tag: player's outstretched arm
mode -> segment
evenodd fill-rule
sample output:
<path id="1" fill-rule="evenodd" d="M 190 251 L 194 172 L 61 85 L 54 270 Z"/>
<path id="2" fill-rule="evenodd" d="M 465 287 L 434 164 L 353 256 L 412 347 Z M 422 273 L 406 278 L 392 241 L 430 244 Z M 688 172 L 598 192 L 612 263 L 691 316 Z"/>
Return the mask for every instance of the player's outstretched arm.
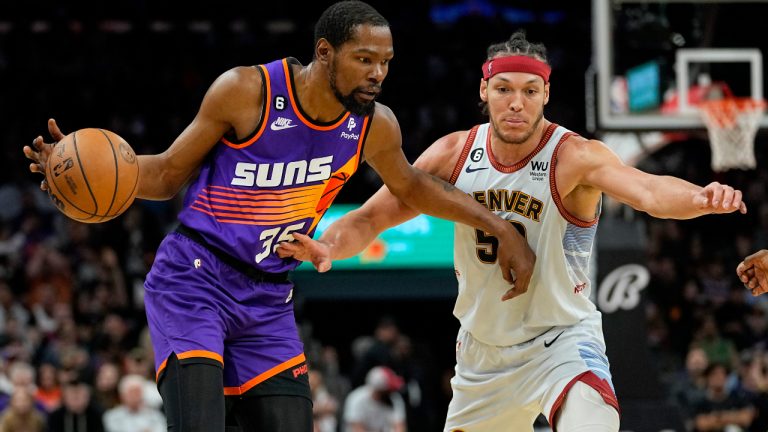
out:
<path id="1" fill-rule="evenodd" d="M 389 228 L 400 224 L 418 215 L 418 212 L 408 207 L 389 192 L 390 191 L 384 186 L 361 207 L 344 215 L 329 226 L 317 241 L 304 234 L 293 233 L 294 242 L 281 242 L 277 249 L 278 255 L 282 258 L 292 257 L 299 260 L 312 262 L 316 269 L 320 272 L 325 272 L 331 269 L 332 261 L 349 258 L 362 252 L 380 233 Z"/>
<path id="2" fill-rule="evenodd" d="M 252 101 L 262 101 L 261 78 L 257 70 L 249 67 L 236 67 L 222 74 L 209 88 L 194 119 L 167 150 L 159 154 L 138 156 L 140 171 L 137 197 L 152 200 L 165 200 L 174 196 L 199 166 L 205 156 L 226 132 L 235 129 L 237 124 L 253 125 L 249 119 L 258 119 L 260 115 L 261 105 Z M 31 172 L 44 174 L 47 161 L 54 144 L 65 136 L 59 128 L 54 119 L 48 119 L 48 130 L 53 142 L 45 144 L 43 136 L 39 136 L 34 139 L 32 145 L 23 147 L 24 155 L 32 161 L 29 168 Z M 46 190 L 47 185 L 44 179 L 41 184 L 41 189 Z"/>
<path id="3" fill-rule="evenodd" d="M 742 193 L 730 186 L 714 182 L 704 187 L 699 186 L 675 177 L 653 175 L 624 164 L 609 148 L 599 141 L 573 137 L 561 150 L 558 160 L 558 188 L 572 189 L 578 187 L 591 188 L 601 191 L 623 203 L 658 218 L 687 219 L 709 214 L 719 214 L 737 212 L 746 213 L 747 209 L 742 200 Z"/>
<path id="4" fill-rule="evenodd" d="M 745 286 L 755 296 L 768 292 L 768 250 L 763 249 L 745 258 L 737 267 L 737 274 L 739 278 Z"/>

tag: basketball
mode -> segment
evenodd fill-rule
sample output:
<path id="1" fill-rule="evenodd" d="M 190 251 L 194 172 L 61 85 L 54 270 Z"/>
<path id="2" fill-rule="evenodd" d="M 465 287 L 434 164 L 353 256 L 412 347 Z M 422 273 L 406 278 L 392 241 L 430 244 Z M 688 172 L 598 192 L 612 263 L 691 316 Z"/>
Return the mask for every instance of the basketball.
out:
<path id="1" fill-rule="evenodd" d="M 49 196 L 59 210 L 67 216 L 75 220 L 86 223 L 98 223 L 110 220 L 124 212 L 134 201 L 137 191 L 139 167 L 135 152 L 128 143 L 115 133 L 104 129 L 89 128 L 78 130 L 69 134 L 54 145 L 45 168 L 45 174 Z"/>

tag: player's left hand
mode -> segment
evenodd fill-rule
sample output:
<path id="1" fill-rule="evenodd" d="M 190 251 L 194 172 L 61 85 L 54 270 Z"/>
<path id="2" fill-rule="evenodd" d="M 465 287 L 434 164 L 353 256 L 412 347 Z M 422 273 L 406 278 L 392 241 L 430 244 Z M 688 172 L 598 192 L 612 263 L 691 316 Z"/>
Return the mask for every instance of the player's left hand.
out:
<path id="1" fill-rule="evenodd" d="M 290 242 L 280 242 L 276 250 L 280 258 L 292 258 L 303 261 L 310 261 L 320 273 L 326 272 L 332 268 L 331 259 L 330 248 L 327 244 L 317 241 L 306 235 L 294 232 L 292 235 L 296 241 Z"/>
<path id="2" fill-rule="evenodd" d="M 768 292 L 768 250 L 761 250 L 747 257 L 738 265 L 736 270 L 739 278 L 746 288 L 750 290 L 753 296 L 757 296 Z"/>
<path id="3" fill-rule="evenodd" d="M 716 214 L 731 213 L 738 210 L 744 215 L 747 211 L 746 205 L 742 200 L 742 192 L 730 186 L 716 182 L 712 182 L 697 193 L 694 197 L 694 202 L 700 209 L 709 211 Z"/>

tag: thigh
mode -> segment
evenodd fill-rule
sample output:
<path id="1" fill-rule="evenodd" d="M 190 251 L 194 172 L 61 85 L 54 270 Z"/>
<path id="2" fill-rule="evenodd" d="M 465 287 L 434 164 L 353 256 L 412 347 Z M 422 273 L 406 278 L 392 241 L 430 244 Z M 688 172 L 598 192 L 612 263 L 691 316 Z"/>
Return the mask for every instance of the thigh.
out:
<path id="1" fill-rule="evenodd" d="M 446 432 L 462 431 L 473 432 L 529 432 L 533 430 L 533 424 L 540 410 L 530 384 L 526 382 L 531 373 L 531 364 L 526 360 L 528 351 L 524 348 L 518 355 L 514 353 L 505 353 L 505 348 L 487 345 L 473 338 L 471 334 L 461 329 L 457 341 L 457 356 L 456 373 L 451 382 L 453 396 L 449 404 L 445 427 Z"/>
<path id="2" fill-rule="evenodd" d="M 225 408 L 222 378 L 222 369 L 219 365 L 202 363 L 180 364 L 175 355 L 171 355 L 158 385 L 163 401 L 169 431 L 178 432 L 200 432 L 223 431 L 225 427 Z"/>
<path id="3" fill-rule="evenodd" d="M 229 413 L 235 417 L 243 432 L 259 432 L 263 431 L 278 432 L 313 432 L 312 402 L 309 398 L 298 396 L 260 396 L 258 397 L 229 397 L 232 406 Z"/>
<path id="4" fill-rule="evenodd" d="M 620 426 L 619 415 L 617 407 L 606 400 L 603 393 L 584 382 L 579 381 L 574 384 L 568 392 L 564 402 L 556 417 L 556 426 L 552 429 L 557 432 L 617 432 Z"/>
<path id="5" fill-rule="evenodd" d="M 217 273 L 220 269 L 220 264 L 215 256 L 198 244 L 182 236 L 172 233 L 166 237 L 158 250 L 157 256 L 145 282 L 145 306 L 149 329 L 155 355 L 155 367 L 159 376 L 165 366 L 165 362 L 173 352 L 181 360 L 191 357 L 204 357 L 222 363 L 226 330 L 225 321 L 220 311 L 226 311 L 226 295 L 220 291 Z"/>

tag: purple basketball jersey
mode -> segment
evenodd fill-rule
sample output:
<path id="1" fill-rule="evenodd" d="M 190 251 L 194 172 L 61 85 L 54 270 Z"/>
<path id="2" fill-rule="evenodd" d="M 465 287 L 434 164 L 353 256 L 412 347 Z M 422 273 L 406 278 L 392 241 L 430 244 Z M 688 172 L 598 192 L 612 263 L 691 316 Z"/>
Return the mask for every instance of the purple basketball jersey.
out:
<path id="1" fill-rule="evenodd" d="M 290 59 L 283 59 L 259 66 L 265 86 L 263 117 L 254 133 L 242 140 L 221 139 L 204 162 L 199 176 L 191 185 L 185 197 L 184 208 L 179 216 L 181 223 L 199 232 L 209 244 L 265 272 L 276 273 L 294 269 L 300 263 L 293 259 L 281 259 L 274 252 L 278 242 L 292 239 L 293 231 L 312 235 L 317 224 L 343 185 L 357 169 L 371 116 L 357 116 L 345 111 L 337 120 L 326 123 L 315 122 L 303 113 L 297 101 Z"/>

